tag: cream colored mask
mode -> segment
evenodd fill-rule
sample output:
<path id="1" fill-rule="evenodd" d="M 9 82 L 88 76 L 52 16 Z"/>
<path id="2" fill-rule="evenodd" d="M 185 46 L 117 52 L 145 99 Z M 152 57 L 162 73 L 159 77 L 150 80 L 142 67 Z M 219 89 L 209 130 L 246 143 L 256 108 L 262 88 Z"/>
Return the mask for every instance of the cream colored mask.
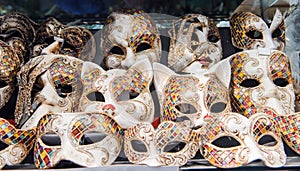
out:
<path id="1" fill-rule="evenodd" d="M 96 64 L 92 66 L 83 67 L 82 77 L 84 88 L 80 103 L 79 110 L 87 112 L 102 112 L 106 113 L 115 119 L 119 123 L 122 128 L 127 128 L 140 122 L 147 122 L 151 123 L 153 121 L 154 113 L 154 104 L 149 87 L 152 81 L 153 75 L 152 67 L 149 59 L 145 59 L 140 61 L 131 66 L 128 70 L 118 69 L 113 69 L 106 71 Z"/>
<path id="2" fill-rule="evenodd" d="M 209 68 L 221 60 L 222 56 L 222 52 L 221 41 L 218 29 L 214 23 L 209 18 L 199 14 L 190 14 L 174 22 L 172 28 L 169 32 L 171 38 L 168 59 L 168 66 L 172 69 L 177 72 L 198 73 L 205 72 Z"/>
<path id="3" fill-rule="evenodd" d="M 15 52 L 13 48 L 4 42 L 0 40 L 0 66 L 1 70 L 0 75 L 0 108 L 7 104 L 7 103 L 11 97 L 15 88 L 16 88 L 17 73 L 20 69 L 21 68 L 21 64 L 20 60 L 18 56 Z"/>
<path id="4" fill-rule="evenodd" d="M 189 74 L 181 75 L 176 73 L 167 67 L 163 65 L 158 63 L 153 63 L 154 75 L 154 81 L 159 100 L 160 108 L 161 121 L 170 121 L 185 122 L 186 126 L 193 127 L 197 127 L 203 125 L 207 119 L 213 115 L 217 115 L 223 112 L 230 112 L 230 107 L 228 90 L 217 77 L 213 74 L 196 74 L 198 75 Z"/>
<path id="5" fill-rule="evenodd" d="M 19 91 L 15 113 L 16 123 L 24 129 L 27 128 L 31 128 L 35 126 L 40 118 L 45 114 L 49 112 L 73 112 L 77 110 L 79 103 L 78 99 L 80 99 L 83 90 L 83 86 L 80 77 L 83 61 L 72 57 L 61 55 L 43 55 L 38 57 L 33 58 L 23 66 L 18 76 Z"/>
<path id="6" fill-rule="evenodd" d="M 93 167 L 109 165 L 116 159 L 120 152 L 123 140 L 123 131 L 119 125 L 111 118 L 105 114 L 97 113 L 62 113 L 56 114 L 52 113 L 48 113 L 41 118 L 37 126 L 37 140 L 34 149 L 34 162 L 36 167 L 42 169 L 51 168 L 57 165 L 62 160 L 67 160 L 82 166 L 89 167 Z M 58 137 L 59 141 L 53 142 L 54 137 Z M 51 141 L 52 136 L 52 143 Z"/>
<path id="7" fill-rule="evenodd" d="M 220 71 L 215 73 L 222 74 L 218 77 L 227 78 L 227 83 L 223 83 L 229 86 L 231 106 L 232 106 L 232 111 L 240 113 L 247 117 L 259 112 L 263 112 L 267 109 L 281 115 L 286 115 L 294 112 L 294 103 L 295 97 L 293 89 L 291 72 L 289 59 L 283 52 L 275 50 L 267 50 L 260 49 L 256 50 L 249 50 L 234 54 L 220 64 Z"/>
<path id="8" fill-rule="evenodd" d="M 35 142 L 36 136 L 36 128 L 25 130 L 18 129 L 16 128 L 6 120 L 2 118 L 0 118 L 0 140 L 1 142 L 6 144 L 8 146 L 4 149 L 1 149 L 0 154 L 0 169 L 1 169 L 6 165 L 14 165 L 19 164 L 27 157 Z"/>
<path id="9" fill-rule="evenodd" d="M 238 48 L 245 50 L 261 48 L 268 48 L 272 49 L 283 50 L 285 45 L 285 30 L 284 19 L 280 11 L 277 9 L 274 16 L 270 26 L 266 23 L 259 17 L 252 13 L 248 12 L 240 12 L 233 14 L 230 18 L 230 26 L 232 41 L 233 45 Z"/>
<path id="10" fill-rule="evenodd" d="M 242 115 L 237 113 L 224 113 L 216 117 L 213 117 L 206 125 L 202 127 L 200 131 L 201 135 L 200 137 L 203 144 L 200 148 L 201 155 L 214 166 L 222 168 L 234 168 L 246 165 L 256 160 L 262 160 L 266 166 L 275 168 L 284 166 L 286 162 L 286 156 L 281 138 L 280 132 L 277 131 L 275 124 L 273 121 L 273 117 L 265 113 L 257 113 L 256 115 L 252 115 L 249 119 Z"/>
<path id="11" fill-rule="evenodd" d="M 161 53 L 161 43 L 159 35 L 155 25 L 148 14 L 138 10 L 123 10 L 125 11 L 114 12 L 109 16 L 103 29 L 101 35 L 101 47 L 103 54 L 105 65 L 108 69 L 117 68 L 127 69 L 131 66 L 136 62 L 148 58 L 152 62 L 159 62 Z"/>
<path id="12" fill-rule="evenodd" d="M 155 131 L 151 124 L 147 123 L 140 123 L 125 130 L 124 143 L 124 151 L 129 161 L 135 164 L 145 164 L 150 166 L 177 165 L 181 166 L 185 164 L 188 160 L 194 157 L 196 153 L 199 148 L 199 137 L 197 132 L 178 123 L 168 121 L 160 123 Z M 182 147 L 179 151 L 173 151 L 171 150 L 181 143 Z"/>

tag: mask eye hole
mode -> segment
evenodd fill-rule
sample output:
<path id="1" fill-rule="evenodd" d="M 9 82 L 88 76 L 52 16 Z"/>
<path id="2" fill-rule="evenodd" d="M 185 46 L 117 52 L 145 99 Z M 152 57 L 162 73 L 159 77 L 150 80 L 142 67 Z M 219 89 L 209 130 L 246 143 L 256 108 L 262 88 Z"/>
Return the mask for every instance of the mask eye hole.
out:
<path id="1" fill-rule="evenodd" d="M 153 48 L 152 47 L 150 44 L 146 43 L 142 43 L 138 45 L 136 49 L 136 51 L 137 53 L 143 51 Z"/>
<path id="2" fill-rule="evenodd" d="M 42 135 L 41 139 L 44 144 L 48 146 L 61 146 L 61 140 L 59 136 L 55 133 L 54 132 L 51 132 L 47 133 L 43 135 Z"/>
<path id="3" fill-rule="evenodd" d="M 258 80 L 254 79 L 246 79 L 242 81 L 240 85 L 244 87 L 251 88 L 252 87 L 256 87 L 260 85 L 260 82 Z"/>
<path id="4" fill-rule="evenodd" d="M 263 39 L 263 36 L 261 32 L 256 30 L 252 30 L 252 31 L 247 32 L 246 35 L 251 38 L 254 39 Z"/>
<path id="5" fill-rule="evenodd" d="M 223 136 L 221 137 L 220 137 L 213 141 L 212 144 L 218 147 L 225 148 L 229 148 L 239 146 L 241 145 L 240 142 L 238 142 L 235 138 L 228 136 Z"/>
<path id="6" fill-rule="evenodd" d="M 218 113 L 222 112 L 226 109 L 227 105 L 226 103 L 222 102 L 217 102 L 213 104 L 210 108 L 210 112 L 214 113 Z"/>
<path id="7" fill-rule="evenodd" d="M 207 37 L 208 41 L 215 43 L 219 41 L 220 39 L 218 36 L 214 35 L 210 35 L 209 37 L 208 35 L 208 39 Z"/>
<path id="8" fill-rule="evenodd" d="M 276 145 L 277 143 L 277 142 L 273 136 L 269 135 L 265 135 L 259 139 L 258 144 L 261 145 L 267 146 L 271 147 Z"/>
<path id="9" fill-rule="evenodd" d="M 272 38 L 276 38 L 281 36 L 283 34 L 283 30 L 279 28 L 277 28 L 277 29 L 273 31 L 272 36 Z"/>
<path id="10" fill-rule="evenodd" d="M 1 80 L 0 81 L 0 88 L 3 88 L 7 86 L 8 85 L 5 81 Z"/>
<path id="11" fill-rule="evenodd" d="M 139 140 L 131 140 L 131 142 L 130 142 L 133 149 L 138 152 L 145 153 L 148 151 L 147 148 L 143 142 Z"/>
<path id="12" fill-rule="evenodd" d="M 280 87 L 287 87 L 285 86 L 289 85 L 289 83 L 287 79 L 285 78 L 276 78 L 273 82 L 274 84 Z"/>
<path id="13" fill-rule="evenodd" d="M 127 101 L 133 99 L 134 99 L 139 96 L 140 93 L 137 92 L 132 90 L 131 91 L 127 90 L 128 91 L 124 91 L 118 96 L 117 101 Z"/>
<path id="14" fill-rule="evenodd" d="M 84 145 L 95 144 L 95 143 L 103 141 L 106 137 L 107 135 L 104 134 L 99 132 L 87 132 L 89 133 L 85 133 L 81 138 L 79 145 Z"/>
<path id="15" fill-rule="evenodd" d="M 186 103 L 183 103 L 176 105 L 175 108 L 182 113 L 187 114 L 192 114 L 197 112 L 197 110 L 193 105 Z"/>
<path id="16" fill-rule="evenodd" d="M 197 27 L 196 28 L 196 29 L 202 32 L 203 32 L 203 28 L 199 26 Z"/>
<path id="17" fill-rule="evenodd" d="M 112 54 L 120 55 L 124 55 L 125 54 L 122 48 L 118 47 L 119 46 L 114 46 L 109 52 Z"/>
<path id="18" fill-rule="evenodd" d="M 180 151 L 183 150 L 186 145 L 186 143 L 178 141 L 172 141 L 174 142 L 170 142 L 164 147 L 163 152 L 175 153 Z"/>
<path id="19" fill-rule="evenodd" d="M 0 141 L 0 149 L 1 151 L 7 148 L 9 145 L 5 144 L 4 142 Z"/>
<path id="20" fill-rule="evenodd" d="M 96 101 L 105 102 L 105 98 L 102 93 L 98 92 L 92 92 L 88 94 L 87 97 L 90 101 Z"/>
<path id="21" fill-rule="evenodd" d="M 57 92 L 59 96 L 64 98 L 67 97 L 68 94 L 72 92 L 72 88 L 73 89 L 71 85 L 64 85 L 60 84 L 56 87 L 57 91 Z"/>

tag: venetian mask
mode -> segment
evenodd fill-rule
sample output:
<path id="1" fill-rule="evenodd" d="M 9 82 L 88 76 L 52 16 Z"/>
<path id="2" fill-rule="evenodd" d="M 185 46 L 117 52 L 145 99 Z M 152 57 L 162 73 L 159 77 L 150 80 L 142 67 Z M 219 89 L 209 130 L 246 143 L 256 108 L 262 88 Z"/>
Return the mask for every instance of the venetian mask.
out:
<path id="1" fill-rule="evenodd" d="M 96 52 L 95 40 L 91 32 L 83 27 L 75 26 L 70 26 L 64 25 L 58 21 L 54 18 L 49 18 L 37 29 L 35 44 L 33 48 L 33 56 L 37 56 L 43 54 L 61 54 L 76 57 L 82 60 L 87 61 L 92 61 Z"/>
<path id="2" fill-rule="evenodd" d="M 21 64 L 20 60 L 18 56 L 15 52 L 13 48 L 4 42 L 0 40 L 0 66 L 1 70 L 0 75 L 0 108 L 2 108 L 9 101 L 16 86 L 16 81 L 17 73 L 20 69 L 21 68 Z"/>
<path id="3" fill-rule="evenodd" d="M 169 33 L 171 38 L 168 59 L 168 66 L 172 69 L 177 72 L 198 73 L 204 72 L 213 65 L 220 61 L 222 57 L 222 50 L 220 36 L 217 28 L 213 21 L 206 17 L 199 14 L 190 14 L 181 19 L 175 21 L 172 28 Z"/>
<path id="4" fill-rule="evenodd" d="M 283 167 L 286 161 L 286 156 L 281 138 L 280 132 L 278 132 L 273 121 L 273 117 L 265 113 L 259 113 L 248 118 L 238 113 L 226 113 L 213 118 L 204 126 L 200 130 L 201 135 L 200 137 L 203 144 L 200 148 L 200 151 L 204 158 L 209 161 L 212 165 L 222 168 L 234 168 L 246 165 L 256 160 L 262 160 L 267 167 Z"/>
<path id="5" fill-rule="evenodd" d="M 45 114 L 49 112 L 72 112 L 77 110 L 79 103 L 78 99 L 80 98 L 83 90 L 83 86 L 80 77 L 82 65 L 83 61 L 72 57 L 60 55 L 43 55 L 32 59 L 22 67 L 18 76 L 19 89 L 15 114 L 16 123 L 23 128 L 30 128 L 35 126 L 40 118 Z"/>
<path id="6" fill-rule="evenodd" d="M 124 151 L 129 161 L 135 164 L 145 164 L 150 166 L 175 165 L 183 165 L 190 159 L 194 157 L 199 147 L 199 138 L 197 132 L 178 123 L 168 121 L 160 123 L 155 131 L 151 124 L 147 123 L 140 123 L 125 130 L 124 143 Z M 180 149 L 174 150 L 175 147 L 181 145 Z"/>
<path id="7" fill-rule="evenodd" d="M 118 68 L 127 69 L 131 66 L 136 62 L 148 58 L 152 62 L 160 62 L 161 44 L 159 35 L 155 25 L 152 21 L 149 15 L 148 15 L 142 11 L 134 10 L 123 10 L 125 11 L 114 12 L 109 16 L 101 34 L 101 47 L 104 59 L 105 65 L 108 69 Z"/>
<path id="8" fill-rule="evenodd" d="M 147 58 L 136 63 L 127 70 L 118 69 L 114 69 L 106 71 L 99 66 L 95 64 L 94 67 L 89 66 L 87 67 L 83 66 L 85 72 L 82 73 L 82 79 L 84 87 L 83 93 L 80 102 L 80 111 L 91 112 L 103 112 L 114 118 L 123 129 L 141 122 L 147 122 L 151 123 L 153 121 L 154 113 L 154 104 L 149 87 L 152 81 L 153 75 L 152 67 L 150 62 Z"/>
<path id="9" fill-rule="evenodd" d="M 213 74 L 206 74 L 199 75 L 187 74 L 181 75 L 176 73 L 167 67 L 163 65 L 158 63 L 153 63 L 154 75 L 154 81 L 160 105 L 160 112 L 162 121 L 172 121 L 185 122 L 186 126 L 195 127 L 201 126 L 211 115 L 217 115 L 223 112 L 227 112 L 231 110 L 229 100 L 228 90 L 218 78 Z"/>
<path id="10" fill-rule="evenodd" d="M 108 165 L 115 161 L 120 152 L 123 140 L 123 132 L 120 126 L 111 118 L 105 114 L 97 113 L 62 113 L 58 114 L 48 113 L 41 118 L 37 126 L 37 140 L 34 149 L 34 162 L 36 167 L 44 169 L 53 167 L 58 164 L 62 160 L 67 160 L 82 166 L 89 167 L 94 167 Z"/>
<path id="11" fill-rule="evenodd" d="M 13 47 L 14 51 L 16 52 L 19 58 L 22 65 L 28 61 L 29 60 L 30 52 L 30 47 L 35 38 L 35 27 L 37 27 L 37 24 L 35 23 L 28 17 L 23 14 L 14 12 L 16 13 L 10 13 L 6 15 L 0 17 L 0 33 L 2 34 L 0 39 L 4 41 Z"/>
<path id="12" fill-rule="evenodd" d="M 275 50 L 268 50 L 268 53 L 261 49 L 262 50 L 250 50 L 237 53 L 228 58 L 228 60 L 223 63 L 229 65 L 227 69 L 223 68 L 222 71 L 225 74 L 231 73 L 231 76 L 229 86 L 231 104 L 233 111 L 240 113 L 248 117 L 259 112 L 264 112 L 265 109 L 271 110 L 281 115 L 286 115 L 294 112 L 294 103 L 295 97 L 294 93 L 289 59 L 283 52 Z"/>
<path id="13" fill-rule="evenodd" d="M 280 50 L 284 50 L 285 38 L 285 30 L 284 19 L 280 11 L 277 9 L 272 21 L 270 25 L 266 23 L 259 17 L 249 12 L 239 12 L 232 15 L 230 19 L 230 25 L 232 41 L 233 45 L 238 48 L 246 50 L 252 49 L 263 48 L 268 48 Z"/>
<path id="14" fill-rule="evenodd" d="M 6 148 L 1 150 L 0 153 L 0 169 L 4 167 L 6 165 L 14 165 L 19 164 L 26 158 L 33 146 L 35 141 L 36 135 L 36 130 L 35 128 L 26 130 L 17 129 L 11 124 L 6 120 L 2 118 L 0 118 L 0 141 L 6 144 L 7 146 Z"/>

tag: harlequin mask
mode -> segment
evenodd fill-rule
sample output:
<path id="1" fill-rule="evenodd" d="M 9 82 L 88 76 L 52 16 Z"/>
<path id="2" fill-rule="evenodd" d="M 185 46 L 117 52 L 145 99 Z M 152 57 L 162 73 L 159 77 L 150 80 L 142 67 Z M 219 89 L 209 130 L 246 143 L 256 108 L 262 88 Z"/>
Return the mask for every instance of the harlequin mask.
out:
<path id="1" fill-rule="evenodd" d="M 48 112 L 74 112 L 78 107 L 79 102 L 78 100 L 81 96 L 83 88 L 80 77 L 81 69 L 83 61 L 72 57 L 60 55 L 43 55 L 32 59 L 22 67 L 18 76 L 19 90 L 15 114 L 16 123 L 24 128 L 30 128 L 36 125 L 39 119 Z"/>
<path id="2" fill-rule="evenodd" d="M 172 28 L 169 33 L 171 38 L 168 59 L 168 66 L 175 71 L 178 72 L 196 73 L 203 72 L 222 59 L 222 50 L 220 36 L 217 28 L 213 21 L 206 17 L 199 14 L 190 14 L 181 19 L 175 21 Z"/>
<path id="3" fill-rule="evenodd" d="M 16 79 L 17 73 L 20 69 L 21 67 L 20 60 L 15 52 L 11 46 L 0 40 L 0 66 L 1 70 L 0 75 L 0 84 L 1 82 L 0 91 L 0 108 L 2 108 L 9 100 L 15 88 Z"/>
<path id="4" fill-rule="evenodd" d="M 101 47 L 106 67 L 110 69 L 113 68 L 120 68 L 127 69 L 136 62 L 143 59 L 148 58 L 152 62 L 157 62 L 160 60 L 161 48 L 161 44 L 159 35 L 155 25 L 152 21 L 149 15 L 148 15 L 142 11 L 134 10 L 125 10 L 118 12 L 114 12 L 108 17 L 107 22 L 103 29 L 101 40 Z"/>
<path id="5" fill-rule="evenodd" d="M 34 162 L 36 167 L 44 169 L 53 167 L 58 164 L 62 160 L 67 160 L 86 167 L 94 167 L 108 165 L 112 163 L 118 156 L 121 150 L 123 139 L 123 132 L 121 128 L 113 119 L 106 115 L 99 113 L 66 113 L 54 114 L 50 113 L 43 116 L 38 123 L 37 130 L 37 140 L 34 149 Z M 53 137 L 57 137 L 59 138 L 53 145 Z M 52 137 L 52 143 L 51 141 L 50 137 Z"/>
<path id="6" fill-rule="evenodd" d="M 85 61 L 92 61 L 96 52 L 96 47 L 94 38 L 91 32 L 83 27 L 75 26 L 70 26 L 64 25 L 55 19 L 51 17 L 46 20 L 38 29 L 36 35 L 35 45 L 33 49 L 33 55 L 36 56 L 43 54 L 61 54 L 76 57 Z M 44 49 L 52 44 L 54 42 L 56 46 L 50 49 L 44 50 Z"/>
<path id="7" fill-rule="evenodd" d="M 228 90 L 215 75 L 211 74 L 194 75 L 190 74 L 182 75 L 176 74 L 175 72 L 163 65 L 158 63 L 153 63 L 154 75 L 154 81 L 160 104 L 160 112 L 162 121 L 184 121 L 188 126 L 195 127 L 202 125 L 210 116 L 218 114 L 222 112 L 226 112 L 230 111 L 230 106 L 229 99 Z"/>
<path id="8" fill-rule="evenodd" d="M 284 20 L 281 12 L 277 9 L 272 22 L 269 26 L 259 17 L 249 12 L 239 12 L 232 15 L 230 19 L 230 25 L 232 41 L 233 45 L 238 48 L 246 50 L 252 49 L 263 48 L 268 48 L 280 50 L 284 50 L 285 38 L 285 31 Z"/>
<path id="9" fill-rule="evenodd" d="M 8 146 L 4 149 L 0 151 L 0 169 L 4 167 L 6 165 L 13 165 L 21 163 L 29 153 L 33 146 L 35 141 L 36 135 L 36 130 L 35 128 L 27 130 L 23 130 L 17 129 L 11 124 L 6 120 L 2 118 L 0 118 L 0 140 Z"/>
<path id="10" fill-rule="evenodd" d="M 259 113 L 248 118 L 238 113 L 226 113 L 213 118 L 204 126 L 200 129 L 201 137 L 200 135 L 203 145 L 200 149 L 200 151 L 204 158 L 209 161 L 213 166 L 224 168 L 233 168 L 248 164 L 251 162 L 259 159 L 263 161 L 266 166 L 271 167 L 280 167 L 284 165 L 286 161 L 286 156 L 280 134 L 275 127 L 272 116 L 264 113 Z"/>
<path id="11" fill-rule="evenodd" d="M 154 113 L 154 103 L 149 89 L 153 76 L 152 66 L 148 59 L 145 59 L 136 63 L 127 70 L 115 69 L 105 71 L 95 63 L 94 67 L 88 66 L 87 67 L 83 66 L 85 72 L 82 73 L 82 78 L 84 86 L 83 94 L 80 100 L 80 110 L 88 112 L 102 112 L 106 113 L 115 119 L 123 129 L 141 122 L 147 122 L 151 123 L 153 121 Z"/>
<path id="12" fill-rule="evenodd" d="M 151 124 L 147 123 L 140 123 L 125 130 L 124 143 L 124 151 L 129 161 L 135 164 L 145 164 L 151 166 L 174 165 L 183 165 L 190 159 L 194 157 L 199 147 L 199 140 L 198 133 L 193 130 L 183 126 L 181 124 L 169 121 L 161 123 L 155 131 Z M 184 146 L 178 151 L 172 151 L 172 148 L 180 144 Z"/>
<path id="13" fill-rule="evenodd" d="M 293 89 L 291 72 L 289 60 L 287 56 L 283 52 L 275 50 L 269 51 L 266 53 L 262 50 L 249 50 L 234 54 L 223 63 L 229 64 L 228 69 L 223 69 L 224 74 L 227 73 L 231 73 L 230 84 L 230 97 L 233 111 L 240 113 L 248 117 L 258 112 L 263 112 L 266 108 L 282 115 L 286 115 L 294 112 L 294 103 L 295 97 Z"/>
<path id="14" fill-rule="evenodd" d="M 29 60 L 30 52 L 30 47 L 35 38 L 35 28 L 37 24 L 33 22 L 30 18 L 21 13 L 14 12 L 16 13 L 10 13 L 6 15 L 0 17 L 0 33 L 4 35 L 0 38 L 0 39 L 4 41 L 14 48 L 14 50 L 17 54 L 19 58 L 22 65 L 28 61 Z"/>

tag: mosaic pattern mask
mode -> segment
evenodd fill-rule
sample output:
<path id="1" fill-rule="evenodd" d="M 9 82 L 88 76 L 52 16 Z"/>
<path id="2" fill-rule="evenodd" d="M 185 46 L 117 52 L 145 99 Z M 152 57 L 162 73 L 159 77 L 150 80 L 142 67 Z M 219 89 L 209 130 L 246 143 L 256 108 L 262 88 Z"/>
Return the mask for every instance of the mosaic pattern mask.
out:
<path id="1" fill-rule="evenodd" d="M 154 103 L 149 88 L 152 81 L 153 75 L 152 67 L 150 62 L 147 58 L 136 63 L 131 67 L 128 70 L 116 69 L 105 71 L 102 68 L 95 64 L 93 67 L 89 66 L 82 68 L 88 68 L 82 74 L 82 78 L 84 86 L 83 94 L 80 100 L 80 105 L 79 110 L 89 112 L 102 112 L 106 113 L 115 119 L 119 123 L 122 128 L 126 128 L 130 126 L 135 125 L 140 122 L 147 122 L 151 123 L 153 121 L 154 113 Z"/>
<path id="2" fill-rule="evenodd" d="M 249 12 L 239 12 L 232 15 L 230 19 L 230 26 L 232 41 L 233 45 L 238 48 L 246 50 L 261 48 L 268 48 L 280 50 L 284 50 L 285 38 L 285 30 L 284 19 L 280 11 L 277 9 L 274 15 L 273 20 L 269 27 L 267 23 L 266 23 L 259 17 Z"/>
<path id="3" fill-rule="evenodd" d="M 108 165 L 114 161 L 120 153 L 123 140 L 123 132 L 121 128 L 113 119 L 106 115 L 99 113 L 62 113 L 58 114 L 48 113 L 42 117 L 38 123 L 37 130 L 37 141 L 34 150 L 34 162 L 36 167 L 42 169 L 51 168 L 58 164 L 62 160 L 66 160 L 71 161 L 79 165 L 87 167 L 94 167 Z M 45 138 L 53 135 L 59 138 L 60 145 L 49 143 L 50 139 Z"/>
<path id="4" fill-rule="evenodd" d="M 0 108 L 2 108 L 9 100 L 16 86 L 16 81 L 17 73 L 20 69 L 21 67 L 21 63 L 19 58 L 11 46 L 0 40 L 0 84 L 1 82 L 0 89 Z"/>
<path id="5" fill-rule="evenodd" d="M 85 61 L 92 61 L 96 52 L 96 45 L 95 40 L 92 33 L 88 30 L 82 27 L 78 26 L 70 26 L 64 25 L 58 21 L 54 18 L 48 18 L 37 30 L 36 35 L 36 39 L 34 43 L 33 52 L 33 56 L 37 56 L 43 54 L 61 54 L 70 56 L 78 58 Z"/>
<path id="6" fill-rule="evenodd" d="M 6 144 L 7 146 L 6 148 L 1 150 L 0 153 L 0 169 L 4 167 L 6 165 L 14 165 L 19 164 L 26 158 L 33 146 L 36 138 L 36 130 L 35 128 L 26 130 L 17 129 L 11 124 L 6 120 L 2 118 L 0 118 L 0 140 L 1 142 Z"/>
<path id="7" fill-rule="evenodd" d="M 194 75 L 190 74 L 182 75 L 176 74 L 175 72 L 163 65 L 158 63 L 154 63 L 154 81 L 160 104 L 160 112 L 162 121 L 172 121 L 185 122 L 187 126 L 196 127 L 201 125 L 212 115 L 216 115 L 222 112 L 226 112 L 230 111 L 230 106 L 229 99 L 228 90 L 214 74 L 206 75 L 202 74 Z"/>
<path id="8" fill-rule="evenodd" d="M 214 166 L 222 168 L 234 168 L 246 165 L 256 160 L 262 160 L 267 167 L 280 167 L 284 165 L 286 161 L 286 156 L 280 134 L 277 130 L 272 116 L 264 113 L 259 113 L 248 118 L 238 113 L 226 113 L 212 119 L 200 130 L 201 134 L 200 138 L 201 138 L 203 145 L 200 151 L 204 158 L 207 160 Z M 270 141 L 264 141 L 268 139 Z"/>
<path id="9" fill-rule="evenodd" d="M 281 115 L 286 115 L 294 112 L 294 101 L 295 99 L 292 82 L 292 78 L 289 60 L 285 54 L 274 49 L 270 54 L 264 54 L 264 52 L 260 50 L 249 50 L 232 55 L 228 60 L 229 60 L 231 70 L 230 93 L 231 102 L 233 111 L 240 113 L 248 117 L 258 112 L 264 112 L 264 109 L 269 109 Z M 228 72 L 224 70 L 223 72 Z"/>
<path id="10" fill-rule="evenodd" d="M 124 143 L 124 151 L 129 161 L 135 164 L 145 164 L 150 166 L 175 165 L 183 165 L 190 159 L 194 157 L 199 147 L 199 139 L 197 132 L 194 131 L 175 122 L 167 121 L 160 124 L 155 131 L 151 124 L 147 123 L 140 123 L 125 130 Z M 178 151 L 169 151 L 176 147 L 179 143 L 183 143 L 185 145 Z"/>
<path id="11" fill-rule="evenodd" d="M 16 123 L 23 128 L 30 128 L 34 127 L 42 116 L 48 112 L 72 112 L 77 110 L 79 103 L 78 99 L 80 99 L 83 90 L 83 86 L 80 77 L 82 65 L 83 61 L 72 57 L 60 55 L 45 55 L 33 58 L 21 69 L 21 70 L 18 76 L 19 90 L 15 114 Z"/>
<path id="12" fill-rule="evenodd" d="M 168 66 L 172 69 L 177 72 L 198 73 L 204 72 L 209 68 L 216 63 L 221 60 L 222 56 L 222 49 L 220 36 L 217 28 L 213 21 L 206 17 L 199 14 L 189 14 L 173 23 L 173 26 L 169 33 L 171 38 L 168 59 Z"/>
<path id="13" fill-rule="evenodd" d="M 101 40 L 101 46 L 105 63 L 105 65 L 108 69 L 117 68 L 121 68 L 126 69 L 133 65 L 136 62 L 148 58 L 152 62 L 157 62 L 160 60 L 161 48 L 161 44 L 159 35 L 155 25 L 152 21 L 149 15 L 142 11 L 134 10 L 126 10 L 124 11 L 114 12 L 108 17 L 107 22 L 103 29 Z"/>

